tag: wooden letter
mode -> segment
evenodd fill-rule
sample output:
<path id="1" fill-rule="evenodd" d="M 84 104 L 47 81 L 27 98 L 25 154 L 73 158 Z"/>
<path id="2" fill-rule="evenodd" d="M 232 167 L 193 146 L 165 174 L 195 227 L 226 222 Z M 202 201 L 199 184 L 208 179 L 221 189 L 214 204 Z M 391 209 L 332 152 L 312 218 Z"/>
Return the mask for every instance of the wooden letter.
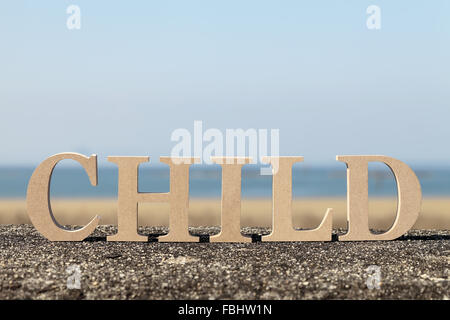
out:
<path id="1" fill-rule="evenodd" d="M 198 241 L 197 237 L 191 236 L 188 229 L 189 188 L 189 168 L 191 163 L 200 163 L 200 158 L 182 158 L 160 157 L 160 161 L 170 165 L 170 186 L 169 199 L 170 203 L 169 224 L 169 232 L 166 236 L 159 237 L 159 241 L 164 242 L 191 242 Z"/>
<path id="2" fill-rule="evenodd" d="M 347 210 L 348 232 L 344 235 L 339 237 L 339 240 L 344 241 L 381 240 L 392 240 L 399 237 L 408 231 L 415 223 L 419 215 L 421 207 L 421 189 L 420 184 L 414 172 L 404 163 L 396 159 L 384 156 L 337 156 L 337 160 L 347 163 Z M 390 168 L 395 177 L 398 190 L 398 206 L 396 218 L 394 224 L 387 232 L 380 234 L 374 234 L 369 230 L 368 219 L 369 210 L 368 205 L 368 162 L 373 162 L 375 161 L 382 162 Z"/>
<path id="3" fill-rule="evenodd" d="M 331 241 L 332 233 L 332 209 L 328 208 L 324 218 L 318 228 L 311 230 L 296 231 L 292 225 L 292 167 L 294 163 L 303 161 L 303 157 L 264 157 L 263 161 L 271 164 L 274 168 L 274 161 L 278 166 L 273 175 L 273 211 L 272 216 L 273 220 L 272 227 L 272 233 L 262 237 L 262 241 Z"/>
<path id="4" fill-rule="evenodd" d="M 52 173 L 57 163 L 64 159 L 71 159 L 77 161 L 84 167 L 93 186 L 97 186 L 97 156 L 93 155 L 90 157 L 75 153 L 61 153 L 52 156 L 45 160 L 36 168 L 31 177 L 28 185 L 27 194 L 27 213 L 32 223 L 35 227 L 43 236 L 52 241 L 81 241 L 90 235 L 99 223 L 100 216 L 93 217 L 89 224 L 78 230 L 72 231 L 66 229 L 56 221 L 51 209 L 50 200 L 50 185 Z"/>
<path id="5" fill-rule="evenodd" d="M 189 186 L 189 166 L 196 159 L 186 158 L 179 158 L 161 157 L 161 161 L 170 165 L 170 193 L 140 193 L 138 190 L 138 167 L 140 163 L 149 162 L 149 157 L 134 157 L 110 156 L 107 160 L 117 164 L 119 169 L 118 196 L 118 233 L 112 236 L 107 237 L 107 241 L 147 241 L 147 237 L 137 234 L 138 220 L 138 202 L 170 202 L 169 229 L 169 234 L 161 238 L 162 241 L 171 242 L 192 242 L 198 239 L 190 235 L 188 229 L 188 208 Z"/>
<path id="6" fill-rule="evenodd" d="M 221 210 L 221 232 L 217 235 L 211 237 L 209 242 L 251 242 L 251 238 L 243 236 L 240 231 L 241 199 L 241 170 L 243 165 L 251 162 L 250 158 L 220 157 L 211 157 L 212 161 L 222 166 L 222 187 Z"/>

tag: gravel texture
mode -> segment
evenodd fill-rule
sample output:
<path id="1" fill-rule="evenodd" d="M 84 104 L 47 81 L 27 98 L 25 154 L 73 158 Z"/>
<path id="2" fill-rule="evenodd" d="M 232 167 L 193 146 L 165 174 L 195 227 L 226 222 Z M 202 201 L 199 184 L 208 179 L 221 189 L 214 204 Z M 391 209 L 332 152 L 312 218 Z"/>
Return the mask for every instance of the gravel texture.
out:
<path id="1" fill-rule="evenodd" d="M 414 230 L 396 241 L 364 242 L 353 242 L 267 243 L 259 242 L 259 235 L 269 233 L 266 229 L 251 228 L 243 229 L 244 234 L 253 234 L 254 243 L 208 244 L 208 234 L 217 233 L 219 229 L 214 227 L 190 229 L 192 234 L 202 234 L 201 243 L 157 243 L 153 235 L 167 232 L 164 228 L 140 228 L 141 234 L 150 234 L 148 243 L 129 243 L 105 242 L 106 235 L 115 233 L 115 227 L 101 225 L 91 237 L 82 242 L 51 242 L 43 238 L 31 225 L 2 225 L 0 229 L 0 299 L 448 299 L 450 295 L 450 231 Z M 368 276 L 367 268 L 374 264 L 381 268 L 381 288 L 368 289 L 366 283 Z M 67 280 L 70 275 L 66 269 L 72 265 L 77 265 L 81 272 L 80 289 L 68 289 Z M 342 232 L 336 229 L 333 239 Z"/>

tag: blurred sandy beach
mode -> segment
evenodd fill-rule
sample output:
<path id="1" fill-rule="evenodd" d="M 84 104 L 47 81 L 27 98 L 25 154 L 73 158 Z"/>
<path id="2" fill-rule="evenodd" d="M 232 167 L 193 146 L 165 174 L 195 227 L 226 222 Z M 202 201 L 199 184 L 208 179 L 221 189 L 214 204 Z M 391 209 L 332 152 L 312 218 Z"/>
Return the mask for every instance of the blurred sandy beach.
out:
<path id="1" fill-rule="evenodd" d="M 117 202 L 112 198 L 96 198 L 57 199 L 51 201 L 53 212 L 58 222 L 65 225 L 84 225 L 97 214 L 101 216 L 101 224 L 116 224 Z M 313 228 L 317 227 L 324 215 L 327 208 L 335 208 L 333 228 L 346 228 L 346 199 L 342 197 L 328 197 L 326 198 L 298 198 L 293 200 L 293 225 L 297 228 Z M 414 227 L 416 229 L 450 229 L 450 197 L 429 197 L 423 199 L 421 213 Z M 215 226 L 220 225 L 220 199 L 214 198 L 190 198 L 189 219 L 191 226 Z M 271 200 L 266 198 L 257 199 L 253 198 L 249 199 L 243 198 L 242 203 L 241 223 L 243 227 L 250 226 L 271 227 Z M 374 197 L 369 200 L 370 213 L 369 218 L 370 227 L 374 229 L 387 230 L 394 221 L 397 203 L 395 198 L 382 198 Z M 0 204 L 0 224 L 30 224 L 26 211 L 26 204 L 24 199 L 1 199 Z M 159 203 L 140 203 L 139 208 L 139 225 L 146 226 L 168 226 L 168 220 L 169 204 Z"/>

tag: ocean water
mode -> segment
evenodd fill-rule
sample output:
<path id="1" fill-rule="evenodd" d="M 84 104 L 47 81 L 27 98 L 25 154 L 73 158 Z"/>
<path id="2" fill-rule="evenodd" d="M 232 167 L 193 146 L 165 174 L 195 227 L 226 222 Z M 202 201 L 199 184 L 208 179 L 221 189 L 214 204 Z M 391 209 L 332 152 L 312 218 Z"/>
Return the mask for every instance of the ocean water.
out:
<path id="1" fill-rule="evenodd" d="M 79 167 L 57 167 L 54 171 L 51 182 L 51 197 L 93 197 L 117 197 L 117 168 L 111 167 L 98 168 L 98 183 L 96 187 L 91 186 L 86 173 Z M 346 196 L 346 168 L 311 168 L 298 166 L 293 168 L 293 197 L 329 197 Z M 190 197 L 220 197 L 221 191 L 221 171 L 219 166 L 192 166 L 190 170 Z M 32 174 L 34 168 L 30 167 L 17 168 L 11 167 L 2 167 L 0 171 L 0 198 L 25 198 L 28 181 Z M 414 170 L 421 184 L 423 196 L 450 196 L 450 168 L 434 168 L 423 170 Z M 272 177 L 261 175 L 258 167 L 249 166 L 242 169 L 242 197 L 254 198 L 263 197 L 270 198 L 272 193 Z M 139 192 L 169 192 L 169 172 L 168 167 L 139 168 Z M 369 168 L 369 196 L 395 196 L 397 192 L 394 177 L 388 169 L 380 167 Z"/>

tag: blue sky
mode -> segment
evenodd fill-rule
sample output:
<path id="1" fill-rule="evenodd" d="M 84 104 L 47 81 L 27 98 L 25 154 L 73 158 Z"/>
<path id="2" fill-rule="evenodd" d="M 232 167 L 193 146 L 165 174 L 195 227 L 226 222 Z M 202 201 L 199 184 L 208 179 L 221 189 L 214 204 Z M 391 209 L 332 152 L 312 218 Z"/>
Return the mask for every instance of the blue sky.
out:
<path id="1" fill-rule="evenodd" d="M 203 120 L 204 128 L 275 128 L 280 130 L 280 154 L 285 155 L 303 155 L 307 163 L 334 164 L 336 154 L 386 154 L 410 163 L 431 164 L 450 164 L 450 148 L 446 147 L 450 136 L 450 1 L 356 1 L 263 1 L 195 1 L 17 1 L 0 2 L 0 145 L 2 152 L 0 165 L 19 164 L 35 165 L 52 154 L 67 151 L 98 154 L 102 163 L 108 155 L 168 155 L 175 143 L 170 140 L 171 132 L 179 127 L 193 130 L 193 120 Z M 371 4 L 381 7 L 381 30 L 366 29 L 366 8 Z M 66 9 L 72 3 L 81 8 L 81 30 L 66 29 Z"/>

